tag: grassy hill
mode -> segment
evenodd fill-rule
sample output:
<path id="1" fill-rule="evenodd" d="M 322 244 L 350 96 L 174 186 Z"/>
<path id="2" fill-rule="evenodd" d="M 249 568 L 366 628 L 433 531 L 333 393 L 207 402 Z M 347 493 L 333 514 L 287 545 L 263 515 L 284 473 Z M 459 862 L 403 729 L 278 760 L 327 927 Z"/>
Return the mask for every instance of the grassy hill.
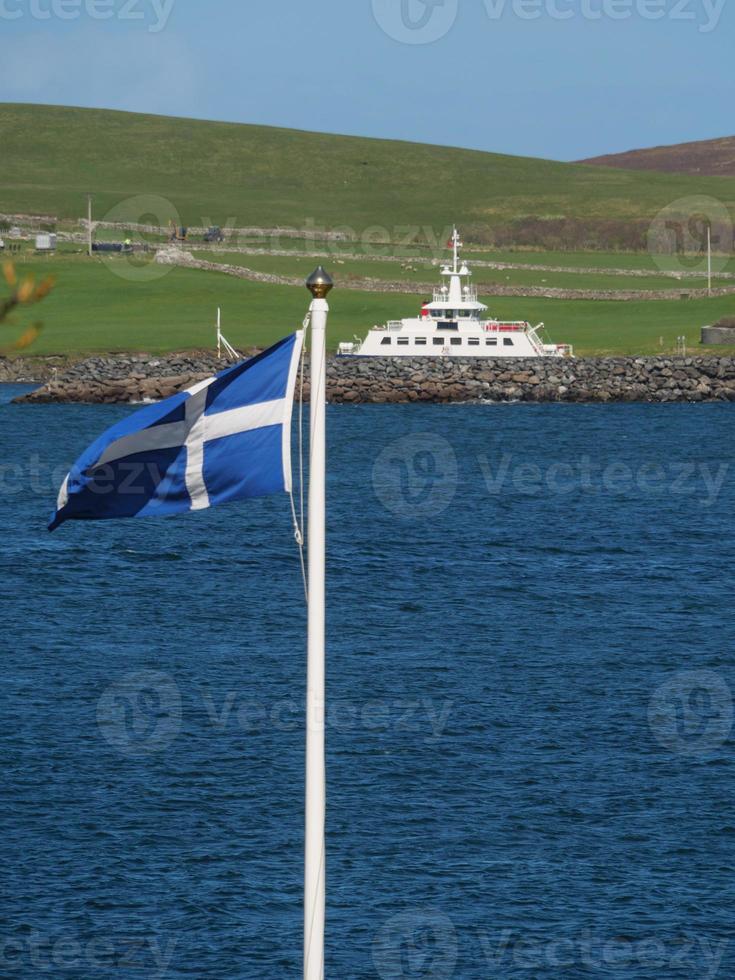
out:
<path id="1" fill-rule="evenodd" d="M 219 223 L 233 219 L 236 226 L 302 226 L 310 220 L 320 227 L 349 226 L 359 232 L 371 226 L 382 225 L 398 237 L 404 225 L 433 227 L 438 233 L 453 220 L 474 231 L 477 240 L 500 223 L 527 217 L 572 219 L 576 221 L 647 221 L 672 200 L 692 194 L 710 194 L 735 207 L 735 178 L 694 178 L 687 175 L 631 172 L 403 142 L 337 136 L 264 127 L 75 108 L 0 104 L 0 145 L 2 149 L 1 212 L 48 213 L 63 218 L 77 218 L 86 212 L 85 193 L 94 192 L 97 219 L 118 205 L 125 221 L 144 217 L 123 202 L 139 194 L 156 194 L 171 200 L 185 224 Z"/>
<path id="2" fill-rule="evenodd" d="M 662 172 L 666 173 L 728 177 L 735 177 L 735 137 L 725 137 L 719 139 L 700 141 L 635 150 L 592 158 L 581 162 L 587 164 L 631 170 Z"/>

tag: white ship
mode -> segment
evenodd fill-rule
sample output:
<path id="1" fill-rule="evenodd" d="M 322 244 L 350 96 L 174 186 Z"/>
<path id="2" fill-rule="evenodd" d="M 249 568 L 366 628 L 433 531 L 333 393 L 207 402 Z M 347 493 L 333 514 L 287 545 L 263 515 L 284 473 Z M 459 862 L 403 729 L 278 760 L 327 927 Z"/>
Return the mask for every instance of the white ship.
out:
<path id="1" fill-rule="evenodd" d="M 343 356 L 444 356 L 497 358 L 552 357 L 572 357 L 574 352 L 570 345 L 545 343 L 539 335 L 545 324 L 532 325 L 525 321 L 502 321 L 486 316 L 488 307 L 478 301 L 476 287 L 470 284 L 471 273 L 466 263 L 460 263 L 459 249 L 463 246 L 457 228 L 452 235 L 453 265 L 442 268 L 441 274 L 447 281 L 434 292 L 433 301 L 424 304 L 418 317 L 391 321 L 381 326 L 374 326 L 363 341 L 346 342 L 339 345 L 339 354 Z"/>

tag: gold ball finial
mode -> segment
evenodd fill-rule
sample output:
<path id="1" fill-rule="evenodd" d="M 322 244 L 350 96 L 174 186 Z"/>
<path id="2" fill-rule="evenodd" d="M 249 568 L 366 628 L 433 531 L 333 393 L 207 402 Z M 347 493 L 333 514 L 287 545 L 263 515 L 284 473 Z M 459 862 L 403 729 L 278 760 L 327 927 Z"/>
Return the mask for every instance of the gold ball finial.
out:
<path id="1" fill-rule="evenodd" d="M 306 281 L 306 287 L 311 292 L 313 297 L 323 299 L 332 290 L 334 283 L 332 279 L 322 266 L 319 266 L 309 277 Z"/>

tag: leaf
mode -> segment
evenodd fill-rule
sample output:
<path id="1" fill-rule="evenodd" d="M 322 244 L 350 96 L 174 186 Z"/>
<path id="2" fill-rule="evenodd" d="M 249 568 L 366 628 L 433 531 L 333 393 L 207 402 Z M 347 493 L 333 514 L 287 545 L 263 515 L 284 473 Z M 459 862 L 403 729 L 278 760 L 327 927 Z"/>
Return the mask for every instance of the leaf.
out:
<path id="1" fill-rule="evenodd" d="M 22 350 L 32 345 L 39 335 L 42 328 L 40 323 L 35 323 L 30 327 L 29 327 L 13 345 L 12 349 L 17 350 Z"/>
<path id="2" fill-rule="evenodd" d="M 52 276 L 47 277 L 36 287 L 34 295 L 34 301 L 38 302 L 45 298 L 50 293 L 53 288 L 55 283 L 55 278 Z"/>
<path id="3" fill-rule="evenodd" d="M 12 288 L 16 286 L 17 282 L 17 276 L 13 264 L 10 262 L 5 262 L 3 266 L 4 277 L 8 285 Z"/>
<path id="4" fill-rule="evenodd" d="M 20 303 L 27 303 L 32 298 L 34 291 L 34 278 L 29 275 L 21 284 L 17 291 L 17 298 Z"/>

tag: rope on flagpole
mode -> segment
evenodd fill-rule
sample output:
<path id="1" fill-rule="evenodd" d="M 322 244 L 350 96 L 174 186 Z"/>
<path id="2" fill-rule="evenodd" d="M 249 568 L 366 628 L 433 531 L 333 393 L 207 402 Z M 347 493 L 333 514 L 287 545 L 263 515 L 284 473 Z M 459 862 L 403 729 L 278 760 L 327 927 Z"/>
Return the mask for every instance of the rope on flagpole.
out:
<path id="1" fill-rule="evenodd" d="M 299 463 L 299 515 L 297 516 L 293 492 L 289 492 L 294 528 L 294 536 L 298 546 L 304 587 L 305 599 L 308 604 L 308 579 L 306 569 L 303 532 L 305 512 L 303 427 L 303 412 L 304 400 L 303 396 L 304 384 L 304 372 L 308 330 L 311 320 L 311 312 L 308 311 L 303 323 L 304 341 L 302 347 L 299 371 L 299 404 L 298 427 Z"/>

